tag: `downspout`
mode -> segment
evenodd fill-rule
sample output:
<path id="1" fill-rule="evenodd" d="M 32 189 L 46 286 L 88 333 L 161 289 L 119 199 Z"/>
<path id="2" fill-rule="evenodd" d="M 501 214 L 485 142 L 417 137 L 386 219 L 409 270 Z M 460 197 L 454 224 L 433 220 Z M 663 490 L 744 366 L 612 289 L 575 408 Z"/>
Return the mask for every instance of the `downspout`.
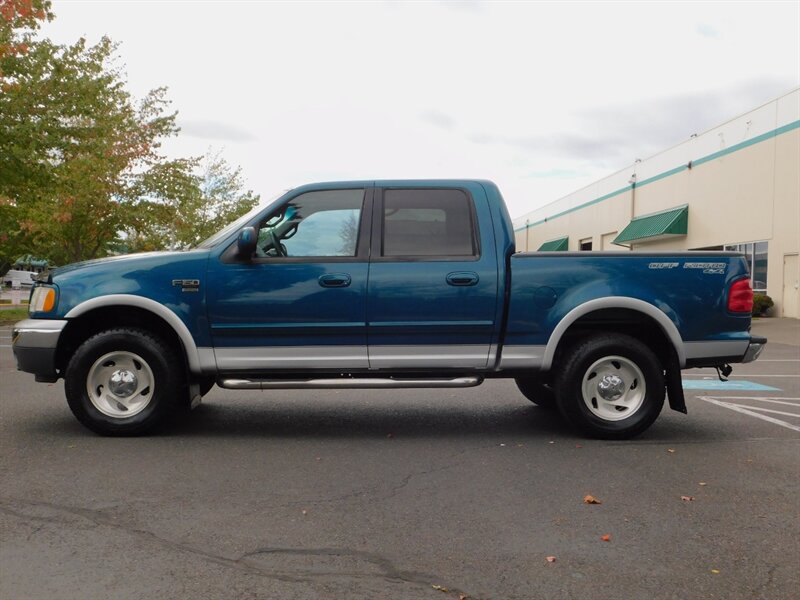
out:
<path id="1" fill-rule="evenodd" d="M 525 229 L 526 233 L 525 246 L 525 251 L 528 252 L 529 250 L 529 227 L 530 229 L 529 219 L 526 219 L 526 224 Z"/>

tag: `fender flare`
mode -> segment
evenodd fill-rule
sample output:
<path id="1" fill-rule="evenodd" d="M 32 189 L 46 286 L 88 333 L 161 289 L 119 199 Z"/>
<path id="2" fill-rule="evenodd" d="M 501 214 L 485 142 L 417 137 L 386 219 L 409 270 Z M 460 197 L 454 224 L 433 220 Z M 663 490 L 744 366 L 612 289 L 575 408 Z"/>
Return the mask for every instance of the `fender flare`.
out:
<path id="1" fill-rule="evenodd" d="M 563 335 L 571 325 L 581 317 L 597 310 L 613 308 L 621 308 L 633 310 L 642 313 L 656 321 L 670 341 L 676 354 L 680 368 L 685 367 L 686 360 L 683 341 L 677 328 L 671 319 L 662 311 L 652 304 L 639 299 L 621 296 L 611 296 L 588 301 L 572 309 L 562 318 L 549 337 L 543 359 L 542 370 L 550 370 L 557 347 Z"/>
<path id="2" fill-rule="evenodd" d="M 203 372 L 201 361 L 197 346 L 189 330 L 183 321 L 172 311 L 165 306 L 151 299 L 140 296 L 125 294 L 111 294 L 90 299 L 79 304 L 68 311 L 64 318 L 69 319 L 78 317 L 95 309 L 110 306 L 129 306 L 144 309 L 162 318 L 177 334 L 184 348 L 188 365 L 191 372 L 198 374 Z"/>

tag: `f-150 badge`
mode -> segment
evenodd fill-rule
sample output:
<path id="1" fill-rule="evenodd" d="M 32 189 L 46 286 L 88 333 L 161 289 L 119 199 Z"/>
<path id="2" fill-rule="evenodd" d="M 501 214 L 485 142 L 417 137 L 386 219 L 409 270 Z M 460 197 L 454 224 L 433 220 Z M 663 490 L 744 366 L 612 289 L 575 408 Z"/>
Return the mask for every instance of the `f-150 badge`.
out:
<path id="1" fill-rule="evenodd" d="M 172 286 L 181 286 L 181 291 L 188 292 L 195 292 L 199 291 L 200 280 L 196 279 L 172 279 Z"/>

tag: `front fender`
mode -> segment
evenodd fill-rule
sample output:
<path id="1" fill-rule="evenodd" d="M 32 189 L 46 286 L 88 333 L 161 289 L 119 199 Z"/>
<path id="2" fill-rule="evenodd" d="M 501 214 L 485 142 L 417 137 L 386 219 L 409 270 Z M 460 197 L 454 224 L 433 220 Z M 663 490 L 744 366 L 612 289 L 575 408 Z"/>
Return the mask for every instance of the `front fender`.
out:
<path id="1" fill-rule="evenodd" d="M 67 320 L 79 317 L 95 309 L 113 306 L 125 306 L 134 307 L 146 310 L 156 315 L 165 321 L 176 333 L 184 348 L 189 369 L 192 373 L 199 374 L 215 368 L 215 362 L 213 356 L 213 350 L 204 348 L 202 353 L 198 348 L 192 335 L 185 323 L 172 311 L 162 304 L 145 297 L 127 294 L 112 294 L 97 297 L 84 301 L 71 309 L 65 316 Z"/>

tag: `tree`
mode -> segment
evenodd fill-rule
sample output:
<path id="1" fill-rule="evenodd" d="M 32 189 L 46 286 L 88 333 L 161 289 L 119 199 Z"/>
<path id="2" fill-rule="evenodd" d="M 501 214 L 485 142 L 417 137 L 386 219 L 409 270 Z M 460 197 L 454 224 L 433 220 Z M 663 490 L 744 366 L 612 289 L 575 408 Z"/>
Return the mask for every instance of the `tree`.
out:
<path id="1" fill-rule="evenodd" d="M 250 190 L 245 191 L 240 167 L 233 168 L 217 153 L 210 152 L 200 159 L 181 160 L 156 166 L 141 178 L 137 197 L 130 205 L 130 226 L 125 230 L 126 250 L 137 251 L 167 248 L 180 249 L 194 246 L 251 209 L 260 198 Z"/>
<path id="2" fill-rule="evenodd" d="M 4 207 L 13 228 L 7 246 L 15 250 L 25 248 L 60 264 L 103 255 L 123 224 L 120 206 L 137 183 L 151 168 L 166 161 L 158 152 L 162 138 L 177 134 L 174 113 L 167 113 L 168 103 L 165 88 L 154 89 L 136 106 L 125 88 L 122 74 L 112 63 L 116 46 L 106 37 L 91 47 L 82 39 L 70 46 L 58 46 L 46 40 L 32 43 L 25 54 L 16 57 L 14 81 L 6 86 L 0 100 L 0 150 L 0 194 L 5 198 Z"/>
<path id="3" fill-rule="evenodd" d="M 49 3 L 32 0 L 0 0 L 0 257 L 30 253 L 60 264 L 93 258 L 124 249 L 154 249 L 184 247 L 202 239 L 206 231 L 246 210 L 257 198 L 250 192 L 242 192 L 241 170 L 229 167 L 218 155 L 209 162 L 204 175 L 198 173 L 199 159 L 169 159 L 159 152 L 162 140 L 178 134 L 175 112 L 171 112 L 165 88 L 156 88 L 136 103 L 126 89 L 125 75 L 117 66 L 117 45 L 105 36 L 94 46 L 81 39 L 71 45 L 58 45 L 31 37 L 39 23 L 50 18 Z"/>
<path id="4" fill-rule="evenodd" d="M 5 100 L 9 92 L 20 86 L 24 70 L 20 68 L 21 60 L 28 52 L 35 32 L 43 21 L 52 19 L 49 1 L 25 0 L 0 0 L 0 271 L 6 270 L 13 259 L 9 251 L 13 252 L 12 243 L 18 229 L 13 218 L 14 199 L 4 188 L 3 182 L 25 179 L 21 165 L 37 165 L 26 160 L 32 149 L 26 133 L 26 124 L 17 122 L 14 127 L 8 127 L 5 111 Z"/>

